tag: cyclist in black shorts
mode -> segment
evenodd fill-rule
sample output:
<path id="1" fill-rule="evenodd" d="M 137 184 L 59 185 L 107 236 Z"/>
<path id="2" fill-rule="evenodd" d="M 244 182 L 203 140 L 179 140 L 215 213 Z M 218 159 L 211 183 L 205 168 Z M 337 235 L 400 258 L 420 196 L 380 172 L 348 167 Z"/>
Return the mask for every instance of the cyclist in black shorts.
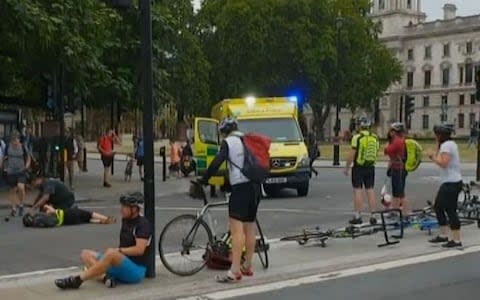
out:
<path id="1" fill-rule="evenodd" d="M 348 222 L 351 224 L 362 224 L 361 213 L 363 209 L 363 193 L 362 188 L 365 189 L 368 199 L 370 212 L 373 212 L 376 208 L 376 200 L 374 191 L 375 175 L 375 163 L 377 158 L 379 147 L 379 141 L 377 136 L 370 131 L 371 122 L 367 118 L 362 118 L 359 123 L 361 131 L 352 138 L 351 145 L 352 149 L 346 163 L 345 171 L 345 175 L 349 175 L 350 167 L 353 162 L 353 166 L 351 176 L 352 184 L 354 192 L 354 200 L 355 216 Z M 376 219 L 371 215 L 370 223 L 376 223 Z"/>
<path id="2" fill-rule="evenodd" d="M 70 225 L 87 224 L 89 223 L 94 224 L 112 224 L 116 222 L 116 219 L 113 217 L 107 216 L 94 212 L 78 208 L 56 209 L 50 205 L 44 205 L 44 211 L 49 215 L 55 215 L 57 219 L 57 226 Z"/>
<path id="3" fill-rule="evenodd" d="M 244 146 L 241 139 L 242 133 L 238 131 L 237 121 L 231 118 L 225 118 L 219 126 L 219 130 L 225 137 L 221 145 L 219 152 L 200 181 L 202 184 L 207 185 L 209 178 L 213 176 L 218 170 L 223 162 L 228 161 L 229 177 L 231 188 L 231 194 L 229 202 L 229 226 L 232 237 L 232 263 L 231 268 L 226 275 L 216 277 L 217 282 L 224 283 L 237 282 L 241 280 L 242 276 L 253 276 L 252 259 L 255 250 L 256 238 L 256 227 L 255 222 L 261 194 L 260 185 L 252 182 L 242 174 L 241 169 L 244 163 Z M 243 265 L 241 263 L 242 251 L 244 247 L 246 248 L 245 261 Z"/>

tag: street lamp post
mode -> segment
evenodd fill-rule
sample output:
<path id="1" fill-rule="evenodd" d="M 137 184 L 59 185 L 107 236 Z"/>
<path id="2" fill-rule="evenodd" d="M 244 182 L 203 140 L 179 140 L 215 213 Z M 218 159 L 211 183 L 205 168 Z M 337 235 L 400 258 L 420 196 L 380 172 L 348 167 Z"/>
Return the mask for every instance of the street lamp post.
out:
<path id="1" fill-rule="evenodd" d="M 142 56 L 144 87 L 143 131 L 145 158 L 145 175 L 144 186 L 145 208 L 145 217 L 153 224 L 155 224 L 155 198 L 154 175 L 153 116 L 154 105 L 153 104 L 153 84 L 152 61 L 152 27 L 151 4 L 151 0 L 141 0 L 142 22 Z M 155 226 L 154 225 L 148 253 L 149 253 L 148 261 L 147 276 L 151 278 L 155 277 Z"/>
<path id="2" fill-rule="evenodd" d="M 341 83 L 340 68 L 339 70 L 340 64 L 340 39 L 341 29 L 343 25 L 343 17 L 339 14 L 336 20 L 336 27 L 337 31 L 336 38 L 336 50 L 337 54 L 336 63 L 336 116 L 334 130 L 335 138 L 334 136 L 333 155 L 333 166 L 340 166 L 340 150 L 339 139 L 340 127 L 341 127 L 339 115 L 340 113 L 340 97 Z"/>

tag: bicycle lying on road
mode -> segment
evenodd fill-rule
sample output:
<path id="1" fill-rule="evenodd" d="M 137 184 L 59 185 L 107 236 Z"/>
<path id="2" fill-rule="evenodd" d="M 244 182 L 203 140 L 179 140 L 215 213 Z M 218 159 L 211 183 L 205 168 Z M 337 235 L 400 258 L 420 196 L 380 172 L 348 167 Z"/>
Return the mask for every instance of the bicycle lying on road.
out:
<path id="1" fill-rule="evenodd" d="M 229 194 L 226 194 L 226 200 L 224 201 L 209 203 L 204 189 L 202 185 L 194 180 L 190 182 L 200 193 L 199 197 L 203 202 L 204 206 L 196 215 L 192 214 L 186 214 L 178 216 L 173 219 L 165 226 L 160 235 L 158 245 L 160 258 L 165 267 L 171 272 L 180 276 L 189 276 L 195 274 L 204 268 L 207 263 L 207 250 L 218 241 L 227 239 L 230 233 L 216 235 L 213 229 L 213 219 L 210 213 L 210 208 L 228 206 Z M 258 233 L 255 250 L 263 267 L 266 269 L 269 267 L 269 260 L 268 256 L 269 244 L 264 236 L 257 218 L 256 222 Z M 175 251 L 170 251 L 173 245 Z"/>
<path id="2" fill-rule="evenodd" d="M 383 247 L 400 243 L 399 239 L 403 239 L 404 231 L 402 211 L 398 209 L 388 209 L 383 211 L 379 211 L 374 213 L 380 216 L 380 223 L 369 223 L 357 225 L 351 225 L 342 228 L 323 231 L 318 227 L 311 229 L 304 229 L 302 233 L 282 238 L 281 241 L 295 241 L 300 245 L 305 245 L 311 240 L 313 240 L 320 243 L 322 247 L 326 247 L 326 241 L 330 238 L 350 238 L 354 239 L 363 236 L 372 235 L 383 231 L 385 243 L 378 245 L 378 247 Z M 398 234 L 388 234 L 393 231 L 398 232 Z"/>

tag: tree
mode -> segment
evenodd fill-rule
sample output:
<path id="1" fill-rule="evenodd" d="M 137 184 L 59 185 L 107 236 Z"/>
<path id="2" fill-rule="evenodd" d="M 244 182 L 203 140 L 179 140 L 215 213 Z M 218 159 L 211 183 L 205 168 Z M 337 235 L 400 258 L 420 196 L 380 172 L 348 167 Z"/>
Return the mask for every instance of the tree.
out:
<path id="1" fill-rule="evenodd" d="M 400 78 L 401 68 L 399 64 L 378 40 L 376 26 L 367 15 L 370 3 L 368 0 L 328 0 L 324 1 L 306 0 L 289 1 L 285 0 L 205 0 L 198 17 L 200 25 L 199 32 L 203 45 L 212 66 L 210 81 L 211 94 L 217 99 L 255 93 L 259 95 L 285 95 L 294 91 L 303 95 L 310 103 L 315 111 L 318 127 L 322 127 L 336 101 L 337 92 L 340 92 L 341 106 L 360 107 L 369 107 L 375 99 L 385 91 L 391 83 Z M 337 31 L 336 20 L 340 13 L 343 19 L 343 26 Z"/>

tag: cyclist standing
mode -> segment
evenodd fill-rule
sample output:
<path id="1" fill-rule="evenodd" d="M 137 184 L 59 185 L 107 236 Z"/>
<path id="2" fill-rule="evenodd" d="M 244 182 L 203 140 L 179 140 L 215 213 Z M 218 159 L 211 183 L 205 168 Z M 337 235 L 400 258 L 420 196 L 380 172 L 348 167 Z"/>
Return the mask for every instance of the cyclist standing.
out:
<path id="1" fill-rule="evenodd" d="M 81 259 L 86 264 L 87 269 L 79 275 L 56 280 L 55 285 L 61 289 L 78 289 L 85 281 L 97 278 L 102 275 L 106 274 L 105 278 L 125 283 L 140 283 L 145 277 L 148 258 L 148 246 L 150 242 L 152 233 L 152 225 L 145 217 L 140 215 L 144 203 L 144 199 L 142 193 L 131 193 L 120 197 L 122 220 L 122 225 L 120 233 L 120 243 L 118 248 L 109 248 L 103 253 L 90 250 L 83 250 L 81 253 Z"/>
<path id="2" fill-rule="evenodd" d="M 386 155 L 388 155 L 390 159 L 389 166 L 387 173 L 391 178 L 392 193 L 393 199 L 393 208 L 402 208 L 403 212 L 406 213 L 409 207 L 406 199 L 405 190 L 407 173 L 405 169 L 406 150 L 405 137 L 405 127 L 403 123 L 393 123 L 388 134 L 388 138 L 389 142 L 384 151 Z"/>
<path id="3" fill-rule="evenodd" d="M 352 137 L 351 146 L 352 149 L 347 159 L 345 170 L 345 175 L 349 176 L 351 164 L 353 163 L 351 178 L 354 194 L 354 202 L 355 216 L 348 222 L 351 224 L 362 224 L 361 213 L 363 209 L 363 188 L 365 189 L 368 199 L 369 207 L 371 214 L 376 208 L 376 199 L 374 191 L 375 175 L 375 165 L 379 149 L 379 141 L 377 136 L 370 131 L 371 123 L 369 119 L 363 118 L 359 122 L 360 128 L 360 132 Z M 376 223 L 376 219 L 371 215 L 370 220 L 371 223 Z"/>
<path id="4" fill-rule="evenodd" d="M 430 240 L 431 243 L 444 243 L 441 247 L 450 248 L 463 247 L 460 238 L 460 229 L 461 225 L 457 211 L 457 206 L 458 196 L 462 188 L 462 177 L 460 169 L 460 161 L 458 145 L 450 138 L 454 131 L 453 126 L 449 125 L 436 125 L 434 129 L 438 145 L 438 150 L 429 154 L 429 158 L 440 168 L 441 185 L 436 196 L 434 208 L 440 228 L 440 234 L 436 237 Z M 448 228 L 449 223 L 452 234 L 452 240 L 449 240 L 447 236 Z"/>
<path id="5" fill-rule="evenodd" d="M 244 134 L 238 131 L 238 125 L 235 119 L 231 118 L 226 118 L 219 124 L 219 130 L 225 138 L 221 144 L 219 152 L 208 168 L 200 183 L 207 185 L 209 178 L 216 174 L 222 163 L 228 161 L 229 177 L 231 188 L 231 195 L 229 201 L 229 226 L 232 237 L 232 264 L 230 269 L 226 275 L 216 277 L 217 282 L 224 283 L 239 282 L 243 276 L 253 276 L 252 259 L 255 250 L 256 238 L 256 227 L 255 222 L 261 194 L 260 185 L 252 182 L 241 172 L 244 162 L 244 146 L 241 138 Z M 246 248 L 245 261 L 243 265 L 241 264 L 242 252 L 244 247 Z"/>

